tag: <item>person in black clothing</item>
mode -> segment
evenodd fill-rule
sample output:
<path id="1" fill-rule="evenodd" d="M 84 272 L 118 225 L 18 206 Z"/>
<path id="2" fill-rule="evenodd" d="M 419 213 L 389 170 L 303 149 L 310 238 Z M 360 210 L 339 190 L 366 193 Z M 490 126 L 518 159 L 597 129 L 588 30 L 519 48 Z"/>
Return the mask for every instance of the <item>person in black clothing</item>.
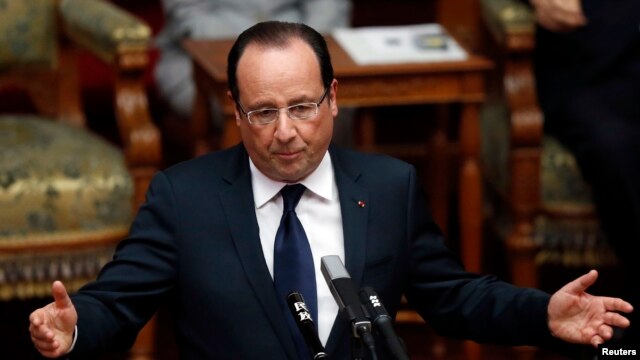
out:
<path id="1" fill-rule="evenodd" d="M 535 66 L 538 96 L 545 118 L 545 131 L 559 140 L 574 154 L 585 179 L 591 184 L 594 200 L 605 236 L 614 249 L 626 275 L 624 296 L 636 307 L 640 304 L 640 290 L 637 279 L 631 279 L 632 274 L 640 273 L 640 262 L 635 256 L 635 248 L 640 239 L 640 0 L 531 0 L 538 23 L 535 56 Z M 640 336 L 637 321 L 632 320 L 632 327 L 627 330 L 623 340 L 640 344 Z M 638 320 L 638 313 L 630 315 Z"/>

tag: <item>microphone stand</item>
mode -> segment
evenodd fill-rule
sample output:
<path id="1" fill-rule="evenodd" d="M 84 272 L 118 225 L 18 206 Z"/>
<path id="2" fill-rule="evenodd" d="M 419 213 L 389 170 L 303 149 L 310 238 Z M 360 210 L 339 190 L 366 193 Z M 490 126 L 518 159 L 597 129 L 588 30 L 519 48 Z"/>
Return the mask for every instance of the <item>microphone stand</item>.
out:
<path id="1" fill-rule="evenodd" d="M 356 337 L 352 337 L 352 339 L 351 358 L 354 360 L 360 360 L 364 359 L 365 354 L 364 351 L 363 343 L 362 343 L 361 339 L 360 339 Z"/>
<path id="2" fill-rule="evenodd" d="M 361 344 L 364 344 L 368 348 L 372 358 L 372 360 L 377 360 L 377 355 L 375 347 L 375 340 L 373 336 L 370 328 L 359 328 L 358 331 L 360 334 Z"/>

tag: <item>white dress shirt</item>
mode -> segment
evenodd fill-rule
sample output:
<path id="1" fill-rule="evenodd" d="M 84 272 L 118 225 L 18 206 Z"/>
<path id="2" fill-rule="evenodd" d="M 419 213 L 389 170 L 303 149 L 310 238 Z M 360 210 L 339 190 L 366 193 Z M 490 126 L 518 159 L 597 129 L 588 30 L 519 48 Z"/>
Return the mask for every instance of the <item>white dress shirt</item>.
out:
<path id="1" fill-rule="evenodd" d="M 340 204 L 330 155 L 327 151 L 317 169 L 300 182 L 307 188 L 295 210 L 308 238 L 313 256 L 317 289 L 318 319 L 314 319 L 316 324 L 320 341 L 326 345 L 332 327 L 338 312 L 338 307 L 320 270 L 321 257 L 328 255 L 338 255 L 344 263 L 344 242 Z M 279 192 L 287 183 L 272 180 L 264 175 L 255 166 L 250 160 L 250 165 L 255 206 L 261 244 L 268 269 L 273 279 L 273 268 L 274 246 L 276 234 L 282 215 L 283 209 L 282 198 Z"/>

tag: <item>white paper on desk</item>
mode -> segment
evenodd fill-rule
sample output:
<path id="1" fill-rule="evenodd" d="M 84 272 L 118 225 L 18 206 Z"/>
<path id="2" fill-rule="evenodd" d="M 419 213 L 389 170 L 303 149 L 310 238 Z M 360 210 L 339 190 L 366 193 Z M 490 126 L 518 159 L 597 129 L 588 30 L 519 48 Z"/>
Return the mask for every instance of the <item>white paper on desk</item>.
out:
<path id="1" fill-rule="evenodd" d="M 421 24 L 419 25 L 370 27 L 339 29 L 334 30 L 332 35 L 357 64 L 364 65 L 405 63 L 416 62 L 432 62 L 465 60 L 468 56 L 466 52 L 446 31 L 440 24 Z M 425 35 L 443 35 L 446 45 L 443 49 L 427 49 L 416 45 L 416 39 Z"/>

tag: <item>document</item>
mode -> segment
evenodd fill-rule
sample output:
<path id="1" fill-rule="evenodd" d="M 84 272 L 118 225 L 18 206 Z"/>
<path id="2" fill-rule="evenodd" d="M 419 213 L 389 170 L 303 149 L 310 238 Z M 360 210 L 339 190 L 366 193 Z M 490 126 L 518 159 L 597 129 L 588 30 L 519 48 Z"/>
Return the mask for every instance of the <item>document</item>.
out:
<path id="1" fill-rule="evenodd" d="M 421 24 L 417 25 L 368 27 L 336 29 L 331 34 L 357 64 L 362 65 L 389 64 L 420 62 L 456 61 L 465 60 L 468 56 L 467 52 L 449 35 L 444 27 L 439 24 Z"/>

